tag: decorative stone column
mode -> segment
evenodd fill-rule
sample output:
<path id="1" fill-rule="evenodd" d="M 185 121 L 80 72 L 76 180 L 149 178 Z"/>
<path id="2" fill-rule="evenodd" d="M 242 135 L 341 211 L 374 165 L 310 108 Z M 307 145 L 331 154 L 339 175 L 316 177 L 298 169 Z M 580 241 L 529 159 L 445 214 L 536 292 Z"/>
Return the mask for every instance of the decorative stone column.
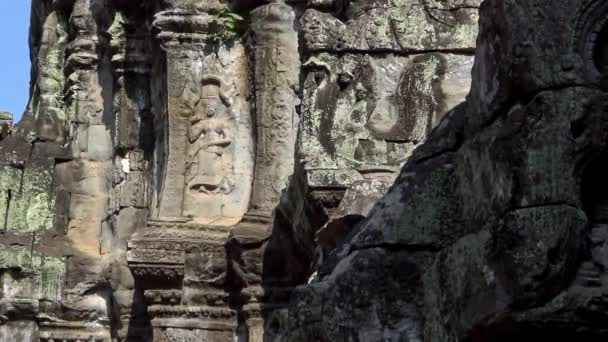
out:
<path id="1" fill-rule="evenodd" d="M 103 279 L 105 265 L 100 252 L 100 237 L 101 225 L 108 208 L 110 185 L 107 180 L 111 178 L 113 149 L 109 124 L 112 114 L 112 89 L 113 78 L 108 50 L 109 44 L 108 30 L 111 20 L 108 9 L 114 8 L 110 0 L 77 0 L 63 6 L 57 5 L 56 15 L 70 24 L 66 27 L 61 24 L 60 29 L 69 29 L 61 35 L 68 40 L 63 53 L 65 82 L 62 94 L 64 101 L 52 101 L 58 106 L 63 102 L 68 131 L 69 143 L 61 163 L 51 159 L 49 163 L 55 162 L 53 185 L 57 194 L 57 205 L 65 216 L 56 218 L 57 232 L 65 234 L 65 241 L 55 254 L 64 255 L 65 260 L 54 258 L 54 268 L 65 274 L 65 279 L 59 283 L 62 287 L 59 310 L 49 305 L 50 318 L 44 317 L 39 320 L 41 340 L 79 341 L 83 340 L 110 341 L 110 323 L 112 311 L 108 309 L 112 289 Z M 61 130 L 37 130 L 47 132 L 48 141 L 62 141 L 58 138 L 50 140 L 50 134 Z M 40 155 L 49 155 L 43 149 Z M 56 117 L 61 118 L 58 111 Z"/>
<path id="2" fill-rule="evenodd" d="M 151 98 L 157 110 L 155 120 L 154 183 L 151 204 L 152 214 L 145 227 L 140 228 L 129 242 L 128 261 L 142 290 L 147 304 L 155 341 L 233 341 L 237 326 L 237 312 L 231 306 L 231 298 L 226 289 L 226 255 L 224 245 L 232 228 L 241 221 L 248 208 L 253 180 L 254 160 L 253 125 L 250 111 L 248 79 L 248 58 L 243 44 L 237 41 L 226 42 L 215 39 L 209 34 L 209 24 L 225 5 L 212 1 L 164 1 L 164 8 L 153 18 L 163 58 L 153 62 L 152 83 L 160 98 Z"/>
<path id="3" fill-rule="evenodd" d="M 256 113 L 257 135 L 256 164 L 253 194 L 251 204 L 252 212 L 268 216 L 277 204 L 282 190 L 286 187 L 288 179 L 293 171 L 295 142 L 299 120 L 296 109 L 300 102 L 297 92 L 299 87 L 300 59 L 298 51 L 298 35 L 294 28 L 295 14 L 291 7 L 283 3 L 271 3 L 257 8 L 251 12 L 252 21 L 251 26 L 253 39 Z"/>
<path id="4" fill-rule="evenodd" d="M 228 265 L 227 276 L 227 288 L 239 309 L 239 333 L 251 342 L 261 342 L 264 338 L 264 320 L 263 316 L 267 294 L 262 282 L 264 256 L 270 236 L 272 224 L 272 211 L 276 206 L 293 170 L 294 149 L 298 123 L 296 108 L 300 101 L 297 95 L 299 84 L 299 69 L 300 65 L 297 33 L 294 29 L 295 15 L 291 7 L 283 3 L 272 3 L 255 8 L 251 13 L 251 27 L 253 47 L 253 71 L 254 77 L 253 92 L 255 99 L 256 153 L 253 186 L 249 210 L 241 222 L 232 229 L 225 245 L 225 251 Z"/>

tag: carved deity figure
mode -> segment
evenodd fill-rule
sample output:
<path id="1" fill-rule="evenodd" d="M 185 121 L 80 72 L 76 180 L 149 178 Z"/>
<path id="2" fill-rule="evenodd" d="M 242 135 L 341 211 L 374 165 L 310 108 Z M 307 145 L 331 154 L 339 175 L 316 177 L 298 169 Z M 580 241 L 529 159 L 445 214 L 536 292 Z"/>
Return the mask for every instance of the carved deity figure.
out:
<path id="1" fill-rule="evenodd" d="M 231 156 L 228 150 L 231 143 L 231 139 L 227 122 L 229 118 L 229 102 L 224 96 L 220 96 L 221 91 L 218 84 L 210 83 L 203 85 L 202 95 L 197 112 L 190 120 L 190 125 L 188 133 L 188 140 L 189 144 L 187 164 L 188 176 L 187 181 L 188 189 L 208 194 L 225 194 L 231 192 L 231 180 L 221 173 L 231 168 L 231 160 L 226 159 Z"/>
<path id="2" fill-rule="evenodd" d="M 188 217 L 199 218 L 204 217 L 204 223 L 226 216 L 224 209 L 225 196 L 230 194 L 234 189 L 235 184 L 234 173 L 233 132 L 234 116 L 231 110 L 231 101 L 223 92 L 221 88 L 221 81 L 216 78 L 208 78 L 202 81 L 201 96 L 190 119 L 188 131 L 188 143 L 186 163 L 186 181 L 184 213 Z"/>

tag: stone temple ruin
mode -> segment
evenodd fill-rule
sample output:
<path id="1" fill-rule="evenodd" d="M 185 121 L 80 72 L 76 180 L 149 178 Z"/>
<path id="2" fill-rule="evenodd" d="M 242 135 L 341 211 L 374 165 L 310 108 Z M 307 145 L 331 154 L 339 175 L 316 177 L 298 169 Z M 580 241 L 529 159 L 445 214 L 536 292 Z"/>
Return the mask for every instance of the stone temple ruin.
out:
<path id="1" fill-rule="evenodd" d="M 608 185 L 605 158 L 608 139 L 608 3 L 602 0 L 543 1 L 465 0 L 294 0 L 290 1 L 156 0 L 32 0 L 30 39 L 32 62 L 31 97 L 21 121 L 13 125 L 10 113 L 0 113 L 0 341 L 141 342 L 343 342 L 475 342 L 559 338 L 604 341 L 608 333 Z"/>

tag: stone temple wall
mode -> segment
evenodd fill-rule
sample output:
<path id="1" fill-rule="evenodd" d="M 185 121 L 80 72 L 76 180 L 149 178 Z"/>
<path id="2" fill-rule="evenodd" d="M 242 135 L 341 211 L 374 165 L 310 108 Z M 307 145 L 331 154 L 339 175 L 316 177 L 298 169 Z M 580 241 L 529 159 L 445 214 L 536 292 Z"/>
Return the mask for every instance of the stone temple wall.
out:
<path id="1" fill-rule="evenodd" d="M 282 2 L 203 0 L 32 0 L 30 39 L 32 62 L 30 99 L 21 121 L 13 126 L 10 114 L 0 112 L 0 341 L 96 341 L 188 342 L 193 341 L 417 341 L 421 340 L 420 287 L 406 286 L 377 302 L 397 285 L 389 278 L 372 297 L 364 285 L 341 293 L 340 269 L 378 279 L 398 273 L 404 285 L 418 278 L 414 265 L 430 261 L 435 252 L 448 253 L 456 234 L 421 229 L 440 240 L 414 242 L 421 254 L 399 263 L 387 251 L 403 252 L 374 232 L 365 248 L 374 254 L 351 269 L 338 262 L 349 254 L 348 240 L 383 209 L 390 197 L 372 209 L 372 205 L 387 191 L 401 191 L 393 182 L 409 159 L 436 161 L 445 149 L 489 125 L 497 109 L 514 112 L 514 103 L 489 99 L 503 94 L 491 77 L 499 69 L 503 78 L 508 73 L 498 56 L 503 30 L 529 28 L 513 24 L 509 7 L 495 24 L 481 21 L 488 28 L 479 59 L 498 58 L 495 64 L 477 64 L 474 73 L 481 85 L 469 97 L 480 116 L 466 117 L 465 133 L 450 131 L 445 146 L 422 157 L 414 152 L 438 124 L 438 136 L 454 121 L 441 118 L 449 111 L 456 117 L 471 87 L 480 0 L 297 0 Z M 458 216 L 464 212 L 438 202 L 436 212 L 427 212 L 437 196 L 448 199 L 453 185 L 447 166 L 437 173 L 438 185 L 411 202 L 408 219 L 412 225 L 457 222 L 459 237 L 477 233 L 489 240 L 487 228 L 466 226 Z M 350 305 L 332 313 L 316 305 L 311 289 L 337 295 L 326 303 Z M 461 161 L 474 164 L 486 157 L 494 140 L 480 135 L 479 148 Z M 466 211 L 481 220 L 491 209 L 469 201 Z M 584 223 L 572 206 L 555 206 L 573 223 Z M 381 224 L 396 231 L 402 220 L 385 214 Z M 375 305 L 399 306 L 386 317 L 369 307 Z M 534 212 L 513 212 L 512 227 Z M 530 74 L 529 88 L 544 82 L 543 74 Z M 493 164 L 478 164 L 483 172 L 493 172 Z M 548 105 L 561 99 L 556 95 L 538 103 Z M 582 90 L 578 94 L 592 102 L 593 94 Z M 365 267 L 383 259 L 382 268 Z M 469 195 L 482 200 L 477 187 Z M 374 284 L 358 278 L 351 284 Z M 532 197 L 519 200 L 534 206 Z"/>
<path id="2" fill-rule="evenodd" d="M 32 64 L 30 99 L 21 121 L 13 126 L 11 114 L 0 112 L 0 341 L 291 342 L 393 341 L 408 342 L 607 341 L 608 302 L 608 161 L 608 3 L 603 0 L 546 1 L 464 0 L 307 0 L 278 1 L 170 0 L 33 0 L 30 33 Z"/>

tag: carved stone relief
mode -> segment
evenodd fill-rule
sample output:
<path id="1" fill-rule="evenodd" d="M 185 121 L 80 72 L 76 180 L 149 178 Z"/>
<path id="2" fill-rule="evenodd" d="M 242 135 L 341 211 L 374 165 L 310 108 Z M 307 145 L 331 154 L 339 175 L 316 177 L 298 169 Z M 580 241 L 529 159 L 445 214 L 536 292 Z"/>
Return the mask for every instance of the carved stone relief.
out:
<path id="1" fill-rule="evenodd" d="M 293 171 L 293 160 L 296 132 L 299 120 L 296 109 L 300 102 L 298 95 L 300 62 L 299 58 L 297 33 L 294 29 L 295 14 L 291 6 L 278 2 L 259 7 L 251 12 L 252 20 L 251 24 L 254 56 L 254 82 L 257 134 L 256 165 L 253 196 L 251 205 L 252 209 L 268 215 L 277 204 L 281 192 L 287 185 L 288 178 Z"/>
<path id="2" fill-rule="evenodd" d="M 465 96 L 469 86 L 468 78 L 460 76 L 462 65 L 471 65 L 472 57 L 447 54 L 428 54 L 411 57 L 388 56 L 374 57 L 367 55 L 346 54 L 341 57 L 322 53 L 310 57 L 304 65 L 306 72 L 304 87 L 305 111 L 298 150 L 309 169 L 354 169 L 363 170 L 380 166 L 395 167 L 405 160 L 419 143 L 424 140 L 434 124 L 438 122 L 444 113 Z"/>
<path id="3" fill-rule="evenodd" d="M 218 77 L 208 76 L 203 79 L 200 96 L 189 119 L 186 165 L 184 204 L 183 215 L 205 223 L 230 225 L 237 223 L 247 210 L 248 198 L 251 191 L 252 170 L 242 169 L 244 164 L 251 164 L 252 155 L 250 151 L 242 150 L 243 135 L 250 126 L 238 127 L 243 125 L 243 116 L 249 113 L 236 113 L 232 101 L 222 88 L 224 82 Z M 241 163 L 238 159 L 245 160 Z"/>
<path id="4" fill-rule="evenodd" d="M 238 223 L 247 210 L 251 193 L 253 174 L 253 128 L 247 96 L 246 58 L 244 48 L 240 43 L 230 47 L 222 47 L 215 52 L 196 51 L 194 46 L 189 50 L 172 50 L 168 53 L 169 59 L 168 78 L 175 79 L 169 88 L 169 107 L 166 118 L 159 121 L 166 126 L 166 156 L 160 160 L 166 160 L 159 181 L 161 186 L 156 194 L 160 202 L 158 217 L 187 217 L 199 223 L 228 226 Z"/>
<path id="5" fill-rule="evenodd" d="M 171 328 L 167 328 L 162 330 L 162 335 L 163 336 L 153 342 L 197 342 L 201 341 L 216 342 L 228 341 L 233 340 L 233 336 L 231 334 L 227 333 L 222 336 L 215 334 L 211 334 L 206 330 L 184 330 Z"/>

